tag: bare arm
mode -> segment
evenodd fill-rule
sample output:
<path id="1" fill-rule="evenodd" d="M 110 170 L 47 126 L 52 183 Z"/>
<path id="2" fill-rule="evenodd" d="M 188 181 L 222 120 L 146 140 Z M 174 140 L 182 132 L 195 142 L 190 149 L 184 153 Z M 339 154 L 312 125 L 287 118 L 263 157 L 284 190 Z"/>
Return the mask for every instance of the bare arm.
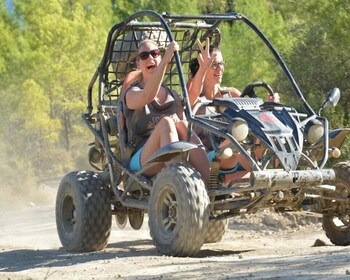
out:
<path id="1" fill-rule="evenodd" d="M 202 91 L 203 85 L 205 79 L 206 73 L 212 62 L 215 58 L 215 55 L 211 56 L 210 57 L 209 50 L 209 38 L 207 38 L 206 41 L 206 45 L 205 50 L 200 42 L 197 38 L 197 43 L 200 50 L 200 53 L 197 58 L 199 63 L 199 68 L 197 72 L 193 78 L 189 81 L 188 85 L 188 89 L 190 105 L 192 107 L 195 105 Z"/>
<path id="2" fill-rule="evenodd" d="M 232 87 L 229 87 L 229 91 L 232 97 L 239 97 L 241 96 L 241 92 L 236 88 Z"/>
<path id="3" fill-rule="evenodd" d="M 144 80 L 145 84 L 143 89 L 137 88 L 139 87 L 134 87 L 129 90 L 126 95 L 126 101 L 128 108 L 133 110 L 141 108 L 153 101 L 157 95 L 161 87 L 161 84 L 165 74 L 167 65 L 171 60 L 175 51 L 179 49 L 177 42 L 174 41 L 169 43 L 166 52 L 151 77 L 145 77 L 144 75 Z"/>

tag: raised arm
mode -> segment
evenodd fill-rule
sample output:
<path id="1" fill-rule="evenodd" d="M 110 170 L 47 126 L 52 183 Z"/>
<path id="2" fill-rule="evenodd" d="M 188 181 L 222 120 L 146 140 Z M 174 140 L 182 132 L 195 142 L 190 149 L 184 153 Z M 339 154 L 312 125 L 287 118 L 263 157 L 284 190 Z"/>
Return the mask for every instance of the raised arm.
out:
<path id="1" fill-rule="evenodd" d="M 157 57 L 149 57 L 145 60 L 139 60 L 138 65 L 143 75 L 143 79 L 141 83 L 143 85 L 143 89 L 136 87 L 132 87 L 127 93 L 125 98 L 128 108 L 134 110 L 139 109 L 143 107 L 153 101 L 157 95 L 160 89 L 166 70 L 167 66 L 171 60 L 175 51 L 178 51 L 179 48 L 177 42 L 174 41 L 169 43 L 169 44 L 163 58 Z M 153 49 L 143 49 L 141 45 L 140 52 L 146 51 L 150 52 Z"/>
<path id="2" fill-rule="evenodd" d="M 192 108 L 196 103 L 201 93 L 203 88 L 203 85 L 207 71 L 210 66 L 215 58 L 216 54 L 210 55 L 209 51 L 209 47 L 210 43 L 209 38 L 206 39 L 206 45 L 204 49 L 201 43 L 197 38 L 197 43 L 200 50 L 200 52 L 197 57 L 199 65 L 199 68 L 196 74 L 191 79 L 188 83 L 188 91 L 189 95 L 190 105 Z"/>

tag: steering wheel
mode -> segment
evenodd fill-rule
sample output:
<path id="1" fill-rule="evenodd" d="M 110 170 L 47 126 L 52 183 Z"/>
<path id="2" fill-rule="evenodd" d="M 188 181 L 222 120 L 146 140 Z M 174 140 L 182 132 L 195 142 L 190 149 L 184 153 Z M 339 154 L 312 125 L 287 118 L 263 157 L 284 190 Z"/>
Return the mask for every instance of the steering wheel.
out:
<path id="1" fill-rule="evenodd" d="M 275 94 L 272 88 L 266 83 L 261 81 L 257 81 L 250 84 L 242 91 L 241 97 L 243 97 L 247 96 L 251 98 L 257 98 L 257 96 L 254 90 L 254 88 L 258 87 L 262 87 L 266 89 L 271 97 L 274 98 L 274 94 Z"/>

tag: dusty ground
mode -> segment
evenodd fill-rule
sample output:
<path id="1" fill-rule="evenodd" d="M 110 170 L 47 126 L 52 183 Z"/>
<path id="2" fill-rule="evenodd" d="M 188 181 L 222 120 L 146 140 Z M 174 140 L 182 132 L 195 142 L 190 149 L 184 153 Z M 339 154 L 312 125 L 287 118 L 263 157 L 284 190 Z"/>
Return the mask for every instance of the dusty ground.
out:
<path id="1" fill-rule="evenodd" d="M 350 279 L 350 248 L 333 246 L 323 232 L 320 222 L 315 218 L 276 214 L 269 211 L 264 211 L 252 216 L 244 215 L 231 220 L 228 231 L 220 243 L 204 245 L 197 256 L 189 258 L 178 258 L 163 256 L 157 252 L 150 239 L 147 223 L 138 231 L 134 231 L 128 225 L 125 230 L 120 230 L 113 223 L 113 231 L 108 246 L 104 251 L 84 254 L 70 254 L 61 249 L 59 240 L 56 233 L 54 213 L 54 201 L 55 191 L 50 189 L 46 198 L 51 198 L 52 203 L 45 206 L 33 202 L 25 205 L 19 210 L 9 210 L 9 206 L 0 208 L 0 279 L 149 279 Z M 324 242 L 323 246 L 314 246 L 316 239 L 320 243 Z"/>

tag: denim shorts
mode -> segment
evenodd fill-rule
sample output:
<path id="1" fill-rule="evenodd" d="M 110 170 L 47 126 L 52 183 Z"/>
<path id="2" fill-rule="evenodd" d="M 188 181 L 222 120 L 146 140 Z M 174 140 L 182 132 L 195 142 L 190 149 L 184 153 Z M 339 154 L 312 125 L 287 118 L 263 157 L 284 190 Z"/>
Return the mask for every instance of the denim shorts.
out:
<path id="1" fill-rule="evenodd" d="M 245 170 L 241 165 L 240 163 L 236 163 L 238 164 L 234 167 L 230 169 L 221 169 L 219 170 L 219 174 L 228 174 L 233 173 L 239 171 L 243 171 Z M 207 153 L 210 163 L 214 159 L 215 155 L 215 151 L 214 150 Z"/>
<path id="2" fill-rule="evenodd" d="M 136 171 L 142 170 L 141 169 L 141 155 L 143 147 L 142 145 L 142 147 L 138 149 L 136 153 L 132 156 L 129 166 L 131 170 Z"/>

